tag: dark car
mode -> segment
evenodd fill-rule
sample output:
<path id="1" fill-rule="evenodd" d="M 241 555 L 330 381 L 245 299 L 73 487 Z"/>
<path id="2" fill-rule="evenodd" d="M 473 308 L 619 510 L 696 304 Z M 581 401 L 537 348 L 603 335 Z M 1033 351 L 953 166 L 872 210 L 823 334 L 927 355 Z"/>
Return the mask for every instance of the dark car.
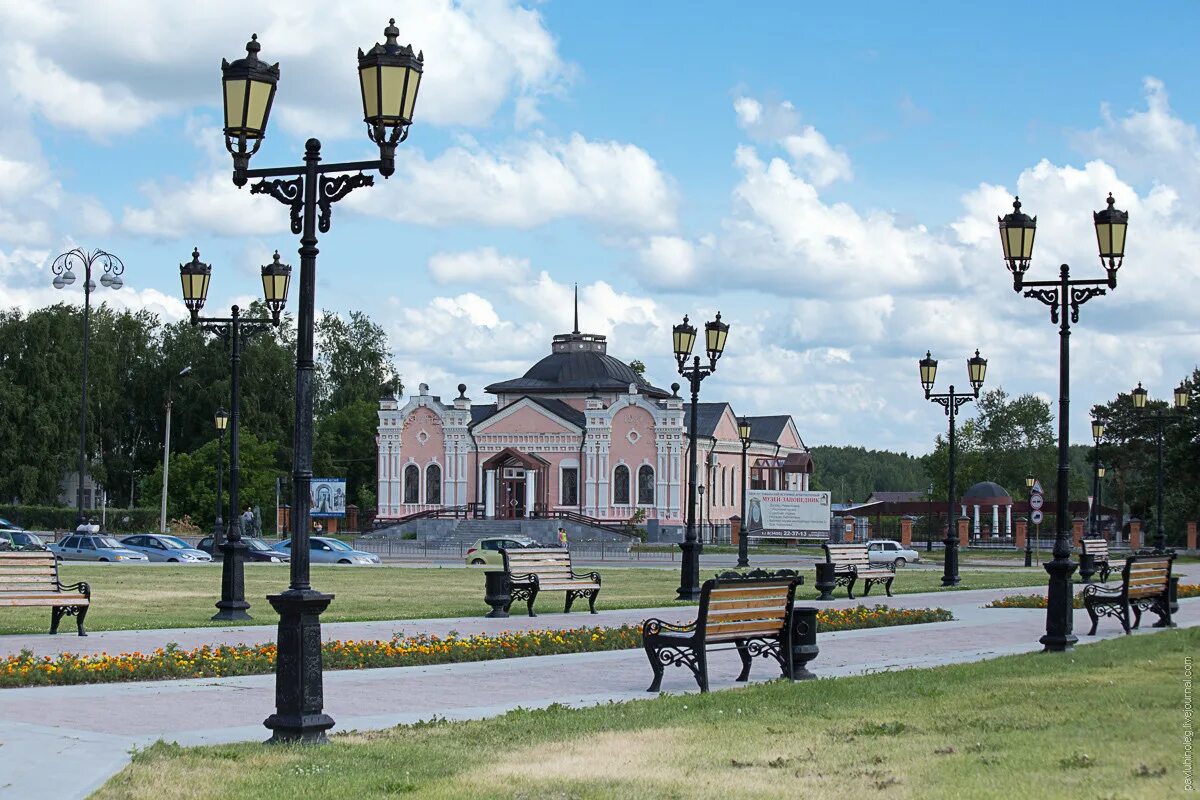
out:
<path id="1" fill-rule="evenodd" d="M 242 538 L 242 542 L 246 545 L 246 559 L 250 561 L 273 562 L 290 562 L 290 554 L 274 550 L 264 541 L 259 538 Z M 211 535 L 199 540 L 196 548 L 215 557 L 221 555 L 213 551 L 214 539 Z"/>
<path id="2" fill-rule="evenodd" d="M 48 547 L 39 536 L 22 528 L 6 519 L 0 518 L 0 550 L 31 551 L 46 551 Z"/>

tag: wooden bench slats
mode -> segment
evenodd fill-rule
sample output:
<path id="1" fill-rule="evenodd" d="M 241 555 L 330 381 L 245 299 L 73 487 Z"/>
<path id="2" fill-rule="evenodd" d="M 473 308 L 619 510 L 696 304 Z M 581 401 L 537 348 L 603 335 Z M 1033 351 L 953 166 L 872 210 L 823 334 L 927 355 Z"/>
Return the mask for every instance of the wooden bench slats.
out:
<path id="1" fill-rule="evenodd" d="M 22 565 L 12 566 L 0 565 L 0 575 L 8 576 L 11 575 L 39 575 L 48 577 L 52 580 L 57 573 L 53 566 L 47 566 L 43 567 Z"/>
<path id="2" fill-rule="evenodd" d="M 864 595 L 868 595 L 873 584 L 882 583 L 888 596 L 892 596 L 891 586 L 895 576 L 895 569 L 893 565 L 872 564 L 866 544 L 851 543 L 835 544 L 825 543 L 823 547 L 826 555 L 826 563 L 834 565 L 834 575 L 835 585 L 846 585 L 848 597 L 854 600 L 853 589 L 856 582 L 861 579 L 864 584 Z"/>
<path id="3" fill-rule="evenodd" d="M 1171 557 L 1133 555 L 1127 558 L 1121 572 L 1121 586 L 1114 588 L 1103 588 L 1097 585 L 1088 585 L 1083 592 L 1084 606 L 1092 621 L 1092 626 L 1089 635 L 1095 634 L 1101 614 L 1117 617 L 1127 635 L 1140 625 L 1142 612 L 1147 609 L 1157 614 L 1161 620 L 1155 625 L 1171 625 L 1171 614 L 1169 593 L 1172 562 Z M 1130 624 L 1131 612 L 1135 618 L 1134 624 Z"/>
<path id="4" fill-rule="evenodd" d="M 53 574 L 41 575 L 28 575 L 24 574 L 12 575 L 4 573 L 0 573 L 0 591 L 5 585 L 14 584 L 39 583 L 51 586 L 55 585 L 55 580 Z"/>
<path id="5" fill-rule="evenodd" d="M 541 591 L 565 591 L 564 613 L 569 612 L 575 597 L 584 597 L 588 600 L 591 613 L 595 613 L 595 600 L 601 588 L 600 574 L 593 572 L 581 574 L 574 571 L 569 550 L 558 548 L 524 548 L 511 550 L 504 548 L 500 550 L 504 561 L 504 569 L 509 579 L 511 601 L 517 599 L 526 599 L 529 616 L 536 616 L 533 610 L 534 601 Z"/>
<path id="6" fill-rule="evenodd" d="M 89 601 L 82 598 L 74 598 L 61 594 L 57 595 L 44 595 L 15 598 L 0 597 L 0 606 L 11 607 L 40 606 L 89 606 Z"/>
<path id="7" fill-rule="evenodd" d="M 59 577 L 57 557 L 52 553 L 43 551 L 26 552 L 6 552 L 0 555 L 0 607 L 49 607 L 51 611 L 51 633 L 56 633 L 61 618 L 65 615 L 75 615 L 79 634 L 84 636 L 84 621 L 90 602 L 90 591 L 84 583 L 72 588 L 64 587 Z"/>
<path id="8" fill-rule="evenodd" d="M 754 623 L 778 626 L 779 622 L 786 615 L 786 608 L 764 612 L 750 612 L 720 615 L 709 614 L 707 623 L 707 631 L 717 630 L 719 626 L 725 626 L 744 623 Z"/>

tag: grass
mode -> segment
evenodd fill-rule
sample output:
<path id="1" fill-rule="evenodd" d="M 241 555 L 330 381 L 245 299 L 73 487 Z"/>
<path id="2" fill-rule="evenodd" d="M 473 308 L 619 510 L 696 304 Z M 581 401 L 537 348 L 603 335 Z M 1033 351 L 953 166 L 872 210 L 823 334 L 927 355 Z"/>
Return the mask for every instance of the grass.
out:
<path id="1" fill-rule="evenodd" d="M 371 733 L 346 732 L 321 749 L 244 744 L 199 748 L 160 743 L 134 755 L 133 763 L 96 793 L 95 800 L 289 800 L 302 797 L 353 797 L 366 800 L 399 796 L 452 800 L 488 798 L 771 798 L 796 795 L 815 800 L 854 797 L 1039 800 L 1058 798 L 1163 798 L 1182 792 L 1183 659 L 1200 651 L 1200 628 L 1109 640 L 1065 654 L 1028 654 L 971 664 L 793 684 L 777 682 L 705 695 L 676 696 L 576 710 L 555 707 L 480 721 L 427 723 Z"/>
<path id="2" fill-rule="evenodd" d="M 220 566 L 203 566 L 87 564 L 67 562 L 59 570 L 64 582 L 87 581 L 91 586 L 93 602 L 85 622 L 93 631 L 218 626 L 211 619 L 220 590 Z M 349 567 L 312 566 L 312 586 L 337 596 L 321 620 L 325 622 L 477 616 L 490 610 L 483 601 L 483 570 L 452 568 Z M 673 605 L 679 579 L 677 570 L 618 568 L 600 567 L 604 586 L 597 603 L 600 609 L 661 607 Z M 288 565 L 253 564 L 245 568 L 245 594 L 252 606 L 253 624 L 276 624 L 277 618 L 264 596 L 284 590 L 288 582 Z M 963 588 L 1007 588 L 1045 584 L 1045 573 L 962 570 Z M 41 633 L 48 629 L 48 609 L 0 607 L 0 634 Z M 894 584 L 895 593 L 932 592 L 940 588 L 940 572 L 902 570 Z M 562 593 L 551 593 L 538 600 L 535 610 L 561 611 Z M 797 597 L 809 599 L 817 597 L 810 568 Z M 875 589 L 865 602 L 883 594 L 881 589 Z M 70 631 L 72 620 L 67 618 L 63 630 Z M 702 580 L 717 572 L 705 570 Z M 576 610 L 587 606 L 577 600 Z"/>

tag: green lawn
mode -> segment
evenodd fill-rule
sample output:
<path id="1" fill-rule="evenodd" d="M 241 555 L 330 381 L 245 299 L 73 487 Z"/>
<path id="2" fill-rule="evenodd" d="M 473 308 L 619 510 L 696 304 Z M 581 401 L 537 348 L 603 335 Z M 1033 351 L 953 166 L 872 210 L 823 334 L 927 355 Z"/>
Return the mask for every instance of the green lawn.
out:
<path id="1" fill-rule="evenodd" d="M 699 696 L 678 696 L 578 710 L 519 711 L 485 721 L 426 724 L 373 733 L 347 733 L 321 749 L 243 744 L 204 748 L 159 744 L 135 756 L 132 764 L 93 796 L 98 800 L 291 799 L 301 797 L 353 797 L 366 800 L 399 796 L 454 800 L 485 798 L 771 798 L 796 796 L 814 799 L 860 797 L 1028 800 L 1183 796 L 1183 659 L 1200 651 L 1200 630 L 1189 629 L 1120 639 L 1082 647 L 1071 654 L 1029 654 L 972 664 L 794 684 L 779 682 Z"/>
<path id="2" fill-rule="evenodd" d="M 87 581 L 91 585 L 93 601 L 86 623 L 89 630 L 144 629 L 215 626 L 211 619 L 220 590 L 220 566 L 203 566 L 84 564 L 67 562 L 60 568 L 63 582 Z M 312 566 L 312 586 L 337 596 L 322 618 L 324 622 L 474 616 L 490 610 L 483 600 L 483 572 L 476 569 Z M 678 570 L 600 567 L 604 585 L 597 604 L 600 609 L 658 607 L 672 605 L 679 579 Z M 246 567 L 246 592 L 256 624 L 276 624 L 277 618 L 264 597 L 287 588 L 288 565 L 253 564 Z M 961 571 L 965 588 L 1020 587 L 1045 584 L 1044 572 Z M 44 608 L 0 608 L 0 634 L 43 632 L 48 627 L 49 611 Z M 897 594 L 939 590 L 940 572 L 902 570 L 893 587 Z M 561 611 L 562 594 L 553 592 L 539 599 L 536 610 Z M 805 583 L 797 596 L 816 598 L 811 568 L 804 571 Z M 574 608 L 586 610 L 586 603 L 577 600 Z M 877 588 L 865 602 L 884 592 Z M 72 620 L 63 622 L 69 631 Z M 701 573 L 709 578 L 714 570 Z"/>

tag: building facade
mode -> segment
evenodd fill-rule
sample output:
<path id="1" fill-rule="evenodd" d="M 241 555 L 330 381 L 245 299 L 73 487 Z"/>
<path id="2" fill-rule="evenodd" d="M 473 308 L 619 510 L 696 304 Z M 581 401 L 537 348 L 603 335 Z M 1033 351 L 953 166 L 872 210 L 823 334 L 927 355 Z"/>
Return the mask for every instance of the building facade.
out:
<path id="1" fill-rule="evenodd" d="M 397 521 L 417 513 L 453 507 L 488 518 L 519 519 L 563 511 L 603 520 L 655 520 L 659 526 L 681 526 L 686 510 L 689 405 L 679 396 L 677 383 L 668 391 L 652 385 L 625 363 L 607 354 L 607 337 L 575 331 L 553 337 L 551 353 L 518 378 L 484 387 L 494 402 L 474 404 L 460 383 L 457 397 L 445 402 L 422 383 L 417 394 L 402 401 L 386 395 L 379 406 L 377 516 L 380 522 Z M 742 487 L 807 489 L 813 463 L 790 415 L 751 417 L 751 444 L 747 454 L 748 476 L 741 473 L 742 445 L 733 408 L 725 402 L 698 404 L 699 484 L 706 488 L 702 498 L 706 519 L 722 522 L 740 511 Z"/>

